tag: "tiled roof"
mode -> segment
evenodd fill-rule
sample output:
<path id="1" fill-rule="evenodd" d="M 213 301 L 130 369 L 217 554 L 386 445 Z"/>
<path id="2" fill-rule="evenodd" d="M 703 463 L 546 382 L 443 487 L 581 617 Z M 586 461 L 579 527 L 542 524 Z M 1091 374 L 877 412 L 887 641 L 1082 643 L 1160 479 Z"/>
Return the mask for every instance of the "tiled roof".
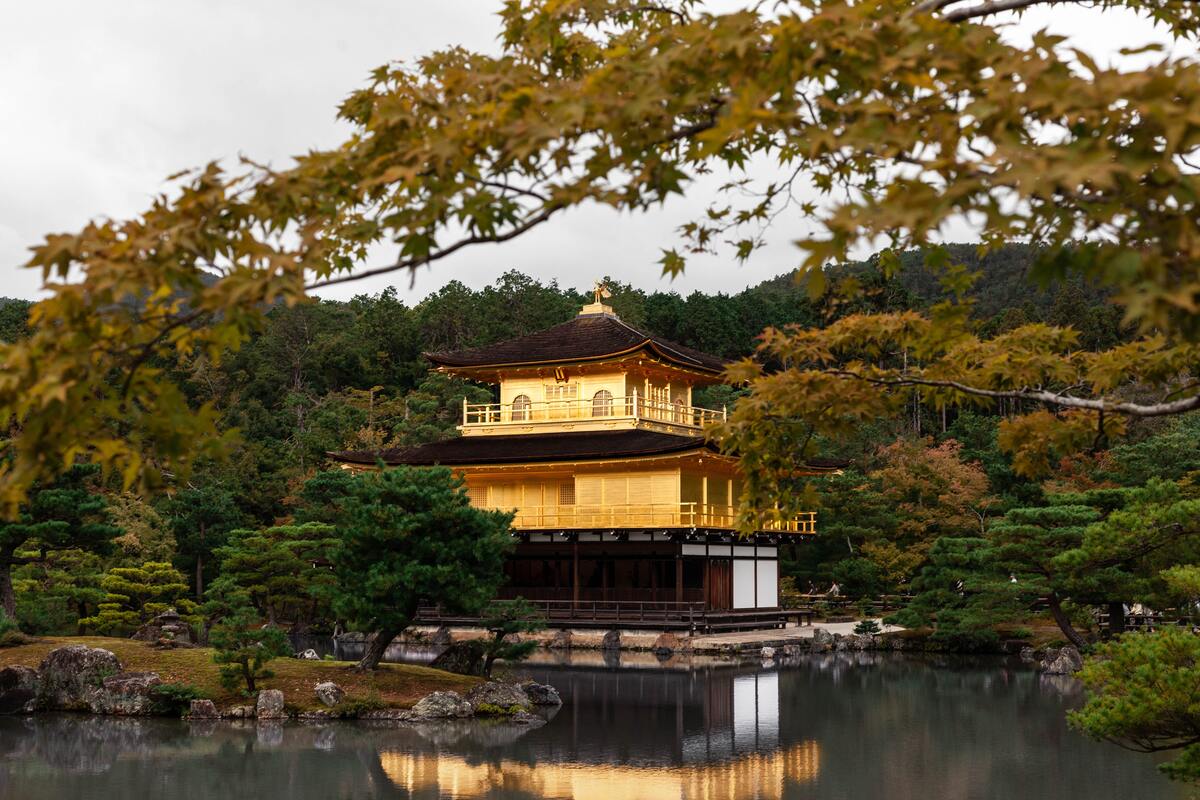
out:
<path id="1" fill-rule="evenodd" d="M 345 463 L 374 464 L 381 460 L 386 464 L 467 466 L 489 464 L 599 460 L 628 457 L 662 455 L 703 448 L 715 449 L 701 437 L 682 436 L 637 429 L 628 430 L 535 434 L 466 436 L 405 449 L 391 449 L 379 451 L 340 451 L 328 453 L 332 458 Z"/>
<path id="2" fill-rule="evenodd" d="M 569 321 L 542 331 L 484 347 L 449 352 L 427 353 L 426 357 L 436 365 L 450 367 L 478 367 L 529 364 L 554 364 L 594 360 L 644 349 L 663 360 L 690 369 L 713 373 L 720 373 L 728 363 L 725 359 L 706 354 L 634 328 L 608 314 L 583 314 Z"/>

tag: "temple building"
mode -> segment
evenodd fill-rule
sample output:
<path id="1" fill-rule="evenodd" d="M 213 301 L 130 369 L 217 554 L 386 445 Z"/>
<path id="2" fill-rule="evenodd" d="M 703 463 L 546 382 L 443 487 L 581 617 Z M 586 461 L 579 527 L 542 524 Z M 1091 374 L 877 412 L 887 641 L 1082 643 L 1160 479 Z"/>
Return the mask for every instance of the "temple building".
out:
<path id="1" fill-rule="evenodd" d="M 716 629 L 780 624 L 778 550 L 782 538 L 813 534 L 816 516 L 811 512 L 769 529 L 738 535 L 736 520 L 741 481 L 736 458 L 721 453 L 704 438 L 705 427 L 724 418 L 725 411 L 694 406 L 693 389 L 720 382 L 725 361 L 638 330 L 622 321 L 598 296 L 572 320 L 540 332 L 481 348 L 426 354 L 438 371 L 497 387 L 496 403 L 462 405 L 461 437 L 406 449 L 331 453 L 347 468 L 370 468 L 377 464 L 444 465 L 463 476 L 471 502 L 479 507 L 513 511 L 517 544 L 506 566 L 509 579 L 503 597 L 522 596 L 541 605 L 552 625 L 619 624 L 652 628 Z"/>

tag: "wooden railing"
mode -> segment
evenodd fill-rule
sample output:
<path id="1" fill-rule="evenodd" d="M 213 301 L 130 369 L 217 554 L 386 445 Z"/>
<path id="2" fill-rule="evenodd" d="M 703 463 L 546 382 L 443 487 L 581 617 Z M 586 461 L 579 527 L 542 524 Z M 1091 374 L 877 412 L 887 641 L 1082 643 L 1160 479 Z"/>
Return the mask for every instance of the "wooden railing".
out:
<path id="1" fill-rule="evenodd" d="M 734 530 L 737 526 L 737 510 L 731 506 L 687 502 L 675 504 L 598 504 L 523 506 L 515 509 L 514 528 L 521 530 L 610 528 L 712 528 Z M 805 512 L 790 520 L 766 522 L 761 529 L 766 531 L 805 534 L 815 534 L 816 512 Z"/>
<path id="2" fill-rule="evenodd" d="M 563 600 L 528 601 L 536 609 L 535 615 L 551 627 L 593 627 L 610 628 L 623 626 L 665 630 L 682 630 L 694 633 L 710 631 L 753 629 L 783 626 L 784 616 L 778 609 L 709 610 L 704 602 Z M 478 615 L 465 615 L 448 612 L 438 605 L 421 604 L 417 610 L 416 623 L 472 626 L 480 625 L 487 616 L 487 610 Z"/>
<path id="3" fill-rule="evenodd" d="M 726 419 L 726 410 L 715 410 L 676 403 L 655 402 L 639 396 L 636 391 L 628 396 L 505 403 L 471 404 L 463 400 L 463 427 L 587 420 L 624 419 L 653 421 L 701 429 L 709 425 Z"/>

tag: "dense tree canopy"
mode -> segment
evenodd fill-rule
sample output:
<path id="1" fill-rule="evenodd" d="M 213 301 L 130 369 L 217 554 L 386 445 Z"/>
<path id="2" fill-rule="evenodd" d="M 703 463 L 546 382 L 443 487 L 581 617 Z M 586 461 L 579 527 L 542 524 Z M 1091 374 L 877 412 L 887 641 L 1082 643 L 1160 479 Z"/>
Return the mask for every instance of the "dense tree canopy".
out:
<path id="1" fill-rule="evenodd" d="M 682 270 L 687 255 L 729 241 L 737 258 L 749 257 L 761 242 L 761 227 L 785 211 L 817 222 L 800 240 L 801 264 L 814 294 L 829 282 L 821 269 L 863 242 L 886 241 L 881 270 L 892 275 L 905 248 L 929 244 L 946 222 L 965 215 L 982 222 L 982 249 L 1021 239 L 1039 245 L 1034 276 L 1085 275 L 1108 287 L 1142 340 L 1080 351 L 1080 331 L 1034 322 L 991 335 L 972 331 L 968 303 L 942 304 L 926 315 L 909 312 L 854 314 L 822 330 L 777 331 L 768 336 L 762 353 L 788 367 L 769 375 L 748 364 L 735 375 L 753 380 L 753 402 L 743 403 L 727 434 L 730 445 L 768 447 L 780 415 L 830 433 L 903 404 L 916 389 L 940 404 L 1030 401 L 1001 433 L 1022 471 L 1043 469 L 1045 449 L 1066 451 L 1120 430 L 1120 417 L 1175 413 L 1200 406 L 1192 377 L 1197 358 L 1196 183 L 1189 159 L 1198 143 L 1196 63 L 1167 55 L 1134 73 L 1099 65 L 1058 37 L 1040 34 L 1022 48 L 995 34 L 996 12 L 1014 4 L 880 0 L 800 0 L 717 15 L 691 0 L 659 6 L 631 0 L 528 0 L 505 5 L 501 54 L 486 56 L 450 48 L 413 64 L 382 66 L 339 110 L 354 131 L 341 147 L 306 154 L 282 171 L 247 161 L 234 173 L 213 165 L 186 174 L 137 219 L 96 221 L 78 233 L 50 235 L 30 261 L 48 277 L 52 295 L 31 310 L 32 335 L 3 349 L 0 410 L 19 431 L 1 477 L 10 515 L 32 484 L 81 454 L 120 474 L 127 485 L 158 486 L 165 472 L 184 477 L 196 456 L 225 452 L 228 443 L 212 405 L 193 406 L 167 375 L 177 365 L 217 362 L 261 325 L 267 308 L 303 303 L 315 287 L 431 264 L 461 249 L 518 237 L 573 206 L 594 202 L 637 212 L 687 188 L 692 178 L 720 166 L 736 176 L 704 217 L 683 227 L 684 245 L 664 250 L 664 271 Z M 1195 35 L 1198 17 L 1190 4 L 1109 3 L 1150 12 L 1176 35 Z M 927 257 L 960 293 L 971 279 L 946 249 L 933 248 Z M 750 162 L 775 163 L 779 173 L 761 187 L 735 175 Z M 371 244 L 394 242 L 396 260 L 377 267 L 360 265 Z M 821 194 L 814 202 L 793 202 L 795 182 L 804 180 Z M 289 336 L 279 346 L 296 356 L 304 337 Z M 750 492 L 759 501 L 775 486 L 770 476 Z M 842 281 L 837 296 L 853 297 L 862 283 Z M 1133 380 L 1145 386 L 1139 399 L 1122 394 Z M 296 419 L 306 419 L 308 399 L 297 396 Z M 767 454 L 756 467 L 778 473 Z"/>

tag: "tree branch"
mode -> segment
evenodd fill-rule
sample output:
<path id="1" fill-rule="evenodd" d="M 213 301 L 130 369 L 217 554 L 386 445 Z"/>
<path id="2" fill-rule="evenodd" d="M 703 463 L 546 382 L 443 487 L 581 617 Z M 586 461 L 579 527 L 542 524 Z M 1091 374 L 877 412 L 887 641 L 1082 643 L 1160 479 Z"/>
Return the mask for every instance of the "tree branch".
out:
<path id="1" fill-rule="evenodd" d="M 444 258 L 463 248 L 476 244 L 504 242 L 515 238 L 549 219 L 555 213 L 565 207 L 562 203 L 555 203 L 545 207 L 542 211 L 505 233 L 486 236 L 471 236 L 461 240 L 448 247 L 420 258 L 400 259 L 391 265 L 348 274 L 315 282 L 305 286 L 306 291 L 352 282 L 379 275 L 407 269 L 414 269 Z"/>
<path id="2" fill-rule="evenodd" d="M 1020 9 L 1035 5 L 1048 4 L 1055 4 L 1063 2 L 1074 2 L 1074 0 L 991 0 L 978 5 L 952 10 L 944 14 L 940 17 L 947 22 L 955 23 L 1003 12 Z M 952 3 L 944 3 L 937 8 L 942 8 Z"/>
<path id="3" fill-rule="evenodd" d="M 876 385 L 891 387 L 922 386 L 953 389 L 968 395 L 998 399 L 1031 400 L 1067 408 L 1123 414 L 1138 417 L 1153 417 L 1174 415 L 1200 409 L 1200 395 L 1175 401 L 1145 404 L 1073 397 L 1060 393 L 1043 390 L 990 390 L 949 380 L 932 380 L 908 377 L 893 379 L 874 378 L 846 370 L 827 370 L 827 374 L 864 381 Z"/>

